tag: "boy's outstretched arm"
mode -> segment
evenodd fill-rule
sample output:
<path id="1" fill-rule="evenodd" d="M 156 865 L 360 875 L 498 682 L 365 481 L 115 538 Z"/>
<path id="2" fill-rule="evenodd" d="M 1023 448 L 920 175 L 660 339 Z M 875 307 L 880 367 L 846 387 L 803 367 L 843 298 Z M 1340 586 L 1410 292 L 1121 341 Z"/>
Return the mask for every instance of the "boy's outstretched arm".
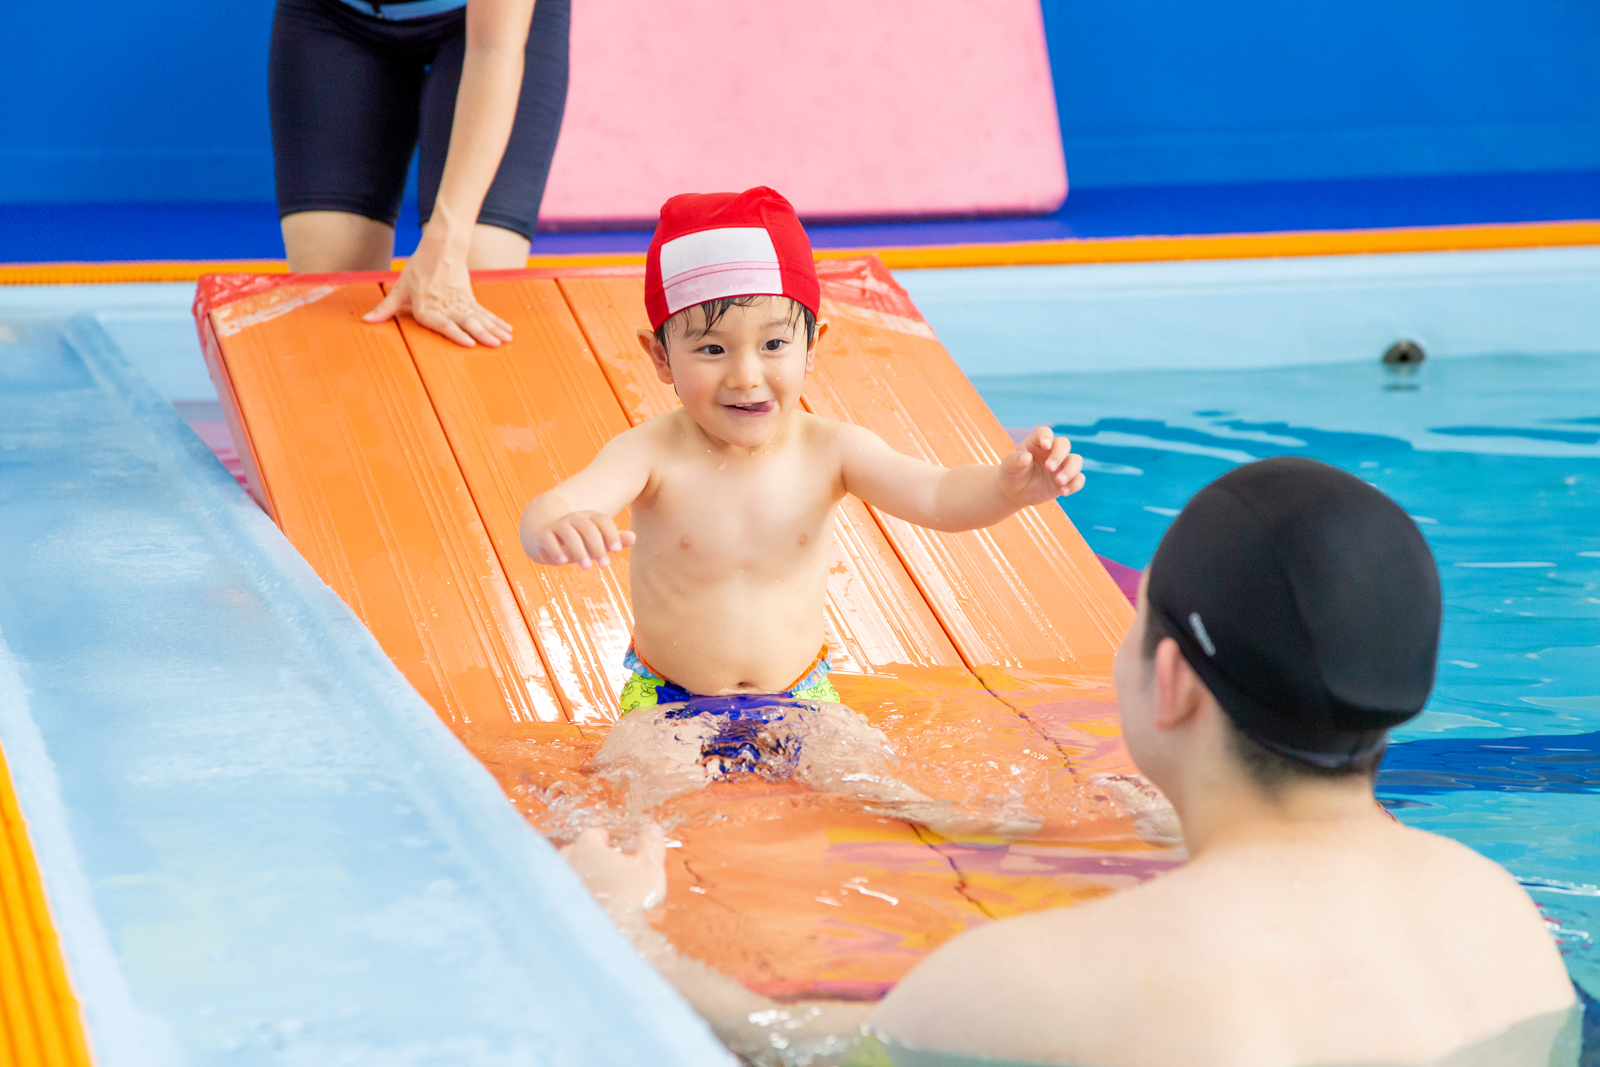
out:
<path id="1" fill-rule="evenodd" d="M 1048 427 L 1038 426 L 997 465 L 977 464 L 947 469 L 894 451 L 876 435 L 859 426 L 842 427 L 845 489 L 869 504 L 915 524 L 952 533 L 989 526 L 1026 507 L 1078 491 L 1083 485 L 1082 458 L 1071 452 L 1069 440 L 1056 437 Z"/>
<path id="2" fill-rule="evenodd" d="M 648 454 L 648 443 L 637 427 L 620 435 L 604 446 L 587 468 L 529 502 L 522 515 L 519 531 L 522 547 L 534 561 L 551 565 L 575 564 L 586 569 L 592 565 L 608 566 L 608 556 L 634 544 L 633 532 L 618 529 L 613 518 L 635 501 L 647 486 L 651 469 Z"/>

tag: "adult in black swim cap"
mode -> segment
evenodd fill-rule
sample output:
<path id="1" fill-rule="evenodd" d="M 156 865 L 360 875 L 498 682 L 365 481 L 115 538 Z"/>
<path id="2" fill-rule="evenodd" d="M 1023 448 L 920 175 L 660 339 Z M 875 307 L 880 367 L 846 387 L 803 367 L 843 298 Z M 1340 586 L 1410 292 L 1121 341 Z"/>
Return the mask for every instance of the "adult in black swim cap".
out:
<path id="1" fill-rule="evenodd" d="M 1282 456 L 1242 466 L 1208 485 L 1192 498 L 1165 535 L 1150 566 L 1147 584 L 1148 608 L 1235 724 L 1248 738 L 1285 757 L 1331 771 L 1371 762 L 1387 743 L 1387 731 L 1420 712 L 1433 685 L 1441 617 L 1441 597 L 1437 569 L 1426 542 L 1412 520 L 1382 492 L 1355 477 L 1318 461 Z"/>

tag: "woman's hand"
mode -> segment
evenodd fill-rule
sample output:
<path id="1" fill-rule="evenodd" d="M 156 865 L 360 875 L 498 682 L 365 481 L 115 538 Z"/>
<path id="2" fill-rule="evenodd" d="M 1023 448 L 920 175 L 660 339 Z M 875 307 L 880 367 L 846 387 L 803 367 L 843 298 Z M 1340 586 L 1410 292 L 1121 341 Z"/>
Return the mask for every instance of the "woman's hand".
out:
<path id="1" fill-rule="evenodd" d="M 478 303 L 471 289 L 467 263 L 478 215 L 511 133 L 523 78 L 524 53 L 535 0 L 472 0 L 466 10 L 466 49 L 445 165 L 433 211 L 416 252 L 409 259 L 395 287 L 364 320 L 375 324 L 408 310 L 416 322 L 467 348 L 482 344 L 493 348 L 513 338 L 510 326 Z"/>
<path id="2" fill-rule="evenodd" d="M 478 303 L 473 293 L 466 263 L 466 246 L 458 254 L 446 251 L 446 242 L 431 223 L 416 251 L 408 260 L 398 280 L 381 302 L 362 318 L 367 323 L 385 322 L 408 310 L 415 321 L 464 347 L 472 347 L 479 343 L 493 348 L 512 339 L 512 330 L 508 324 Z"/>

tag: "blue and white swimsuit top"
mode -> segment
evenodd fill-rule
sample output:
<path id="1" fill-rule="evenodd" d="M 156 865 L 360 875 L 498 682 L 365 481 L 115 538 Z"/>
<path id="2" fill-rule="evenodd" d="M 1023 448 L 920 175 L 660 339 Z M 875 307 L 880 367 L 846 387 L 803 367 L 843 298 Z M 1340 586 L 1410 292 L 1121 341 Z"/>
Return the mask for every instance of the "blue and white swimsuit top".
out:
<path id="1" fill-rule="evenodd" d="M 468 0 L 400 0 L 394 3 L 369 2 L 365 0 L 342 0 L 350 7 L 366 15 L 388 21 L 401 21 L 441 14 L 464 8 Z"/>

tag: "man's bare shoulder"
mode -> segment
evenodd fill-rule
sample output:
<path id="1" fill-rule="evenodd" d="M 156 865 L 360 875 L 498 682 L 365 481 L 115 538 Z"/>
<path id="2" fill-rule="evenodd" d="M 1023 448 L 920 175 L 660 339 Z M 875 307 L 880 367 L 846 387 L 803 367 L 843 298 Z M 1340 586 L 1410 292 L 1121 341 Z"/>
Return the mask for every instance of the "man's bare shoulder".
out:
<path id="1" fill-rule="evenodd" d="M 1396 838 L 1399 848 L 1404 850 L 1409 866 L 1422 877 L 1436 884 L 1436 892 L 1447 893 L 1491 913 L 1513 916 L 1536 917 L 1536 910 L 1518 880 L 1501 866 L 1466 845 L 1444 836 L 1408 827 L 1397 828 Z"/>
<path id="2" fill-rule="evenodd" d="M 1427 883 L 1411 890 L 1416 899 L 1431 901 L 1425 913 L 1412 921 L 1438 925 L 1441 953 L 1460 952 L 1462 966 L 1482 965 L 1495 960 L 1495 968 L 1521 994 L 1527 994 L 1531 1010 L 1561 1006 L 1571 996 L 1565 970 L 1539 910 L 1517 879 L 1501 866 L 1458 841 L 1417 830 L 1405 830 L 1410 845 L 1422 859 Z"/>
<path id="3" fill-rule="evenodd" d="M 969 930 L 936 952 L 901 981 L 873 1015 L 872 1025 L 911 1045 L 1027 1059 L 1045 1046 L 1059 1059 L 1063 1040 L 1091 1049 L 1104 1040 L 1096 1028 L 1118 1026 L 1128 1013 L 1128 995 L 1148 991 L 1146 977 L 1164 972 L 1162 960 L 1173 937 L 1161 902 L 1166 893 L 1152 883 L 1098 901 L 1014 918 Z M 1062 1005 L 1072 1004 L 1070 1033 L 1061 1031 Z"/>

